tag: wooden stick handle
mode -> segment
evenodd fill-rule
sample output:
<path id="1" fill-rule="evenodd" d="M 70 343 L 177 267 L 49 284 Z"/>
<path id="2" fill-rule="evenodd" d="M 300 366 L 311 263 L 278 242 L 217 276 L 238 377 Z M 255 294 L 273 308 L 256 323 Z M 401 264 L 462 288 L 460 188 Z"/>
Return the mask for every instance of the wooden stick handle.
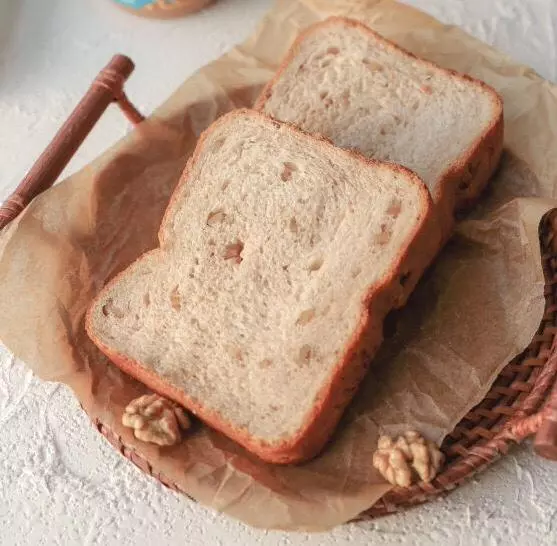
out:
<path id="1" fill-rule="evenodd" d="M 82 143 L 111 102 L 116 101 L 128 119 L 134 124 L 140 123 L 144 118 L 135 108 L 126 97 L 123 88 L 124 83 L 134 70 L 134 64 L 127 56 L 116 55 L 98 75 L 87 92 L 14 192 L 0 208 L 0 230 L 16 218 L 32 199 L 53 185 Z"/>

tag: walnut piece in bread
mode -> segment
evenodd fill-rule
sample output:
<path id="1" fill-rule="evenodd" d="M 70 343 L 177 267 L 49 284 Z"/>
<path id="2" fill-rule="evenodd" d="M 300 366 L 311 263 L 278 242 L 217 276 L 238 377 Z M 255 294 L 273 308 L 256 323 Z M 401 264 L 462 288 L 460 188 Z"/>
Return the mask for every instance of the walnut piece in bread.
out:
<path id="1" fill-rule="evenodd" d="M 184 409 L 170 401 L 155 394 L 142 396 L 130 402 L 124 411 L 121 424 L 134 430 L 135 437 L 142 441 L 156 444 L 160 446 L 170 446 L 181 442 L 181 430 L 187 430 L 192 425 Z"/>

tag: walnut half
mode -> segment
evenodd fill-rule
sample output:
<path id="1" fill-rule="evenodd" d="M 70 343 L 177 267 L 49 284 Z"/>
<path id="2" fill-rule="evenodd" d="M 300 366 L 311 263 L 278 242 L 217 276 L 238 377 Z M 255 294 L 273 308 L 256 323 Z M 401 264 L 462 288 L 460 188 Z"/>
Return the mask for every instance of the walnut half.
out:
<path id="1" fill-rule="evenodd" d="M 443 464 L 444 457 L 435 443 L 424 438 L 415 431 L 409 431 L 395 440 L 387 436 L 381 436 L 378 441 L 378 448 L 373 457 L 373 465 L 389 483 L 402 487 L 409 487 L 418 478 L 422 481 L 428 483 L 434 479 Z"/>
<path id="2" fill-rule="evenodd" d="M 138 439 L 145 442 L 154 443 L 160 446 L 168 446 L 178 444 L 181 440 L 181 430 L 188 430 L 191 425 L 189 418 L 184 410 L 176 404 L 156 394 L 142 396 L 130 402 L 124 411 L 121 424 L 134 430 L 134 436 Z"/>

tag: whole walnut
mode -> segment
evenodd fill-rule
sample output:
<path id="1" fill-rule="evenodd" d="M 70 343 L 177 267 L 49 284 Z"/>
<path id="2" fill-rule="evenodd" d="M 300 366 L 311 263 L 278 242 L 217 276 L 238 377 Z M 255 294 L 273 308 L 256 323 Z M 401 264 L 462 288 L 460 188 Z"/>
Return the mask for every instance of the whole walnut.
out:
<path id="1" fill-rule="evenodd" d="M 402 487 L 408 487 L 418 479 L 427 483 L 431 482 L 439 471 L 444 461 L 444 457 L 435 443 L 424 438 L 418 433 L 414 431 L 409 431 L 395 440 L 388 436 L 381 436 L 378 441 L 378 447 L 373 456 L 373 465 L 389 483 Z"/>
<path id="2" fill-rule="evenodd" d="M 181 430 L 190 429 L 191 423 L 187 414 L 180 406 L 156 394 L 142 396 L 130 402 L 124 411 L 121 424 L 134 430 L 134 435 L 137 439 L 162 446 L 175 445 L 181 441 Z"/>

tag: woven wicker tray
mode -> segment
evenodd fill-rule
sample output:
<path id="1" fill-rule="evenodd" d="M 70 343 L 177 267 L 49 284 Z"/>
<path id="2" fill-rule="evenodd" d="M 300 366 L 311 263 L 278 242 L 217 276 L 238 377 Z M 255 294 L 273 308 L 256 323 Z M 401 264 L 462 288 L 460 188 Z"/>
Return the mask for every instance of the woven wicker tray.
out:
<path id="1" fill-rule="evenodd" d="M 446 456 L 445 464 L 441 472 L 431 484 L 420 483 L 408 488 L 394 488 L 369 510 L 361 514 L 360 518 L 379 517 L 427 501 L 442 493 L 452 490 L 506 453 L 513 443 L 518 443 L 535 434 L 534 449 L 538 455 L 557 461 L 557 209 L 553 209 L 543 219 L 539 227 L 543 270 L 545 277 L 545 311 L 540 327 L 527 349 L 507 365 L 499 375 L 484 399 L 464 417 L 446 438 L 441 448 Z M 132 124 L 137 125 L 144 119 L 127 98 L 122 87 L 134 68 L 133 62 L 125 56 L 117 55 L 99 74 L 83 98 L 16 190 L 0 208 L 0 230 L 16 218 L 32 199 L 52 185 L 110 103 L 116 102 Z M 123 443 L 122 439 L 96 419 L 93 424 L 117 450 L 142 470 L 176 491 L 187 494 L 157 470 L 144 458 Z"/>

